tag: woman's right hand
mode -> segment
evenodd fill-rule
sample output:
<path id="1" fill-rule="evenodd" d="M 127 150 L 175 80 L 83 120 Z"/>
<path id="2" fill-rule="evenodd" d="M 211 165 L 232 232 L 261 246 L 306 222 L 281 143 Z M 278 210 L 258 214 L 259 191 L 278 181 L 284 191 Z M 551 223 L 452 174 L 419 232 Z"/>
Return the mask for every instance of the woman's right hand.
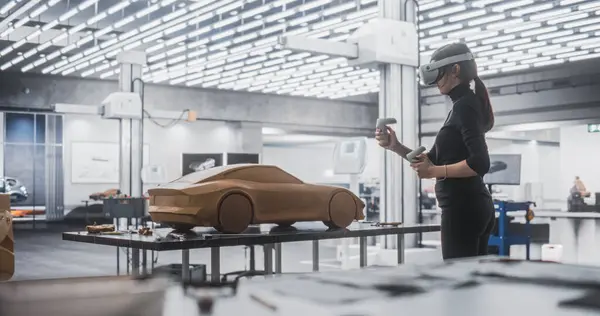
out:
<path id="1" fill-rule="evenodd" d="M 394 130 L 388 126 L 386 126 L 387 132 L 387 134 L 382 133 L 381 129 L 376 129 L 375 138 L 377 141 L 379 146 L 389 150 L 393 150 L 397 145 L 398 144 L 398 140 L 396 134 Z"/>

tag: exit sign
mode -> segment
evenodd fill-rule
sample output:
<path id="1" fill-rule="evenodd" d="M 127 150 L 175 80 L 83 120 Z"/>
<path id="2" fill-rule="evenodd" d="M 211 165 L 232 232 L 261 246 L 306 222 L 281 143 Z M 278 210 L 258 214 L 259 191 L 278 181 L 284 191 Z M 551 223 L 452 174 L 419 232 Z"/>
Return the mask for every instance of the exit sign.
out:
<path id="1" fill-rule="evenodd" d="M 596 133 L 600 132 L 600 124 L 588 124 L 588 132 L 591 133 Z"/>

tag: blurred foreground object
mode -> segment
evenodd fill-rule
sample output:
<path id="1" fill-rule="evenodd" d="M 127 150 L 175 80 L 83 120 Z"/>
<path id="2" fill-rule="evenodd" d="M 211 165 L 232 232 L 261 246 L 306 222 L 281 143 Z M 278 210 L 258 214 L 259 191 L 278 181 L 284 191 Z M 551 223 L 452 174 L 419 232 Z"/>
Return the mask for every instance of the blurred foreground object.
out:
<path id="1" fill-rule="evenodd" d="M 6 194 L 0 194 L 0 281 L 5 281 L 11 279 L 14 273 L 15 266 L 14 245 L 14 238 L 12 222 L 12 216 L 10 210 L 10 195 Z"/>

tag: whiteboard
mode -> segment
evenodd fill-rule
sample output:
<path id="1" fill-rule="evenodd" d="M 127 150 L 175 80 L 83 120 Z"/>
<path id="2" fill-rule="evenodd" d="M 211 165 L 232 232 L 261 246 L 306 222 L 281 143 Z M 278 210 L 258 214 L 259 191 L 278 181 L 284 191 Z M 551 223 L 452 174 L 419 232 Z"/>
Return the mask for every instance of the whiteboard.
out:
<path id="1" fill-rule="evenodd" d="M 120 147 L 118 143 L 103 143 L 73 142 L 71 145 L 71 183 L 95 183 L 100 184 L 119 183 L 119 151 Z M 143 154 L 143 165 L 149 165 L 149 145 L 144 143 Z"/>

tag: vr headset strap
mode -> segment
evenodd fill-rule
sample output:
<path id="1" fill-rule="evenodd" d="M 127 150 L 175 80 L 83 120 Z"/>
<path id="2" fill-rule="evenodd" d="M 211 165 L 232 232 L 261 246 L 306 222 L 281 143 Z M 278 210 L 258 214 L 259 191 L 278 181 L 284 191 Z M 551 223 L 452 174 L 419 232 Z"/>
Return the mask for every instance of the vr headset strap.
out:
<path id="1" fill-rule="evenodd" d="M 425 66 L 427 71 L 432 71 L 454 63 L 456 63 L 464 61 L 473 60 L 474 58 L 473 54 L 471 53 L 464 53 L 466 54 L 462 54 L 448 57 L 438 61 L 436 61 Z"/>

